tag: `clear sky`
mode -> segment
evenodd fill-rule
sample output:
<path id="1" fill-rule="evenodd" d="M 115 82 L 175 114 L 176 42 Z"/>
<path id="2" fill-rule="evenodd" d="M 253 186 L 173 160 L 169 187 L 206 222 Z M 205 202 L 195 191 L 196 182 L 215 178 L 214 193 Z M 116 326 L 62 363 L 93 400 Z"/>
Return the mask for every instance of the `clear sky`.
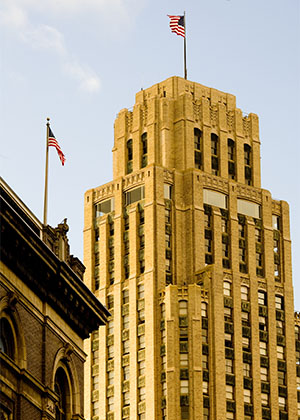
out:
<path id="1" fill-rule="evenodd" d="M 290 205 L 293 254 L 293 278 L 295 289 L 296 309 L 300 310 L 300 226 L 299 125 L 300 109 L 299 56 L 300 34 L 299 0 L 36 0 L 0 0 L 0 174 L 34 213 L 42 221 L 44 187 L 46 118 L 51 117 L 51 127 L 66 156 L 66 165 L 62 167 L 54 148 L 50 149 L 48 221 L 53 227 L 68 217 L 71 252 L 82 259 L 83 195 L 87 189 L 101 185 L 112 179 L 113 122 L 120 109 L 132 107 L 135 101 L 135 93 L 173 75 L 183 76 L 183 39 L 170 32 L 168 14 L 181 14 L 186 10 L 187 26 L 187 53 L 188 79 L 236 95 L 237 106 L 247 113 L 258 113 L 260 120 L 262 187 L 271 191 L 274 198 L 288 201 Z"/>

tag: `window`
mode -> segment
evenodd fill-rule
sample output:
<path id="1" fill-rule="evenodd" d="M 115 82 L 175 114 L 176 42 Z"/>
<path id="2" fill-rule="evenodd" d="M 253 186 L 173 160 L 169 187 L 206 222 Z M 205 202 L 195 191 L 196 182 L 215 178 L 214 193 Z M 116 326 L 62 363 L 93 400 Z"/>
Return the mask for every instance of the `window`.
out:
<path id="1" fill-rule="evenodd" d="M 235 141 L 229 138 L 228 141 L 228 172 L 229 178 L 234 179 L 235 179 Z"/>
<path id="2" fill-rule="evenodd" d="M 259 305 L 263 305 L 266 306 L 267 304 L 267 293 L 263 291 L 258 291 L 258 303 Z"/>
<path id="3" fill-rule="evenodd" d="M 139 401 L 141 401 L 145 400 L 146 392 L 146 388 L 144 387 L 140 387 L 142 388 L 138 388 L 138 391 Z"/>
<path id="4" fill-rule="evenodd" d="M 172 185 L 168 184 L 164 184 L 164 198 L 170 200 L 172 199 Z"/>
<path id="5" fill-rule="evenodd" d="M 249 288 L 246 286 L 241 286 L 241 299 L 247 301 L 249 300 Z"/>
<path id="6" fill-rule="evenodd" d="M 280 335 L 284 335 L 284 322 L 279 320 L 276 320 L 276 324 L 277 334 Z"/>
<path id="7" fill-rule="evenodd" d="M 251 185 L 252 174 L 251 171 L 251 146 L 247 145 L 249 144 L 244 144 L 244 156 L 245 174 L 245 180 L 246 184 Z"/>
<path id="8" fill-rule="evenodd" d="M 219 169 L 218 150 L 218 137 L 216 134 L 212 133 L 211 136 L 211 162 L 212 172 L 214 175 L 218 175 L 219 173 Z"/>
<path id="9" fill-rule="evenodd" d="M 247 389 L 244 389 L 244 403 L 251 403 L 251 390 Z"/>
<path id="10" fill-rule="evenodd" d="M 107 334 L 110 335 L 114 333 L 114 323 L 113 319 L 111 319 L 108 321 L 107 328 Z"/>
<path id="11" fill-rule="evenodd" d="M 281 371 L 278 371 L 278 384 L 280 385 L 284 385 L 282 386 L 286 385 L 286 381 L 285 372 Z M 297 384 L 298 386 L 298 382 L 300 379 L 298 376 L 297 378 Z M 296 387 L 299 389 L 299 386 Z"/>
<path id="12" fill-rule="evenodd" d="M 205 302 L 201 302 L 201 314 L 202 318 L 207 318 L 208 314 L 208 304 Z"/>
<path id="13" fill-rule="evenodd" d="M 144 290 L 144 284 L 139 284 L 138 287 L 138 299 L 143 299 L 144 297 L 145 288 Z"/>
<path id="14" fill-rule="evenodd" d="M 276 309 L 283 310 L 284 310 L 284 297 L 279 295 L 276 295 L 275 298 L 275 305 Z"/>
<path id="15" fill-rule="evenodd" d="M 128 329 L 129 327 L 129 315 L 124 315 L 123 318 L 123 329 Z"/>
<path id="16" fill-rule="evenodd" d="M 126 406 L 130 404 L 130 392 L 128 391 L 124 392 L 123 393 L 123 405 Z"/>
<path id="17" fill-rule="evenodd" d="M 130 344 L 129 340 L 125 340 L 124 342 L 123 340 L 123 354 L 128 354 L 130 349 Z"/>
<path id="18" fill-rule="evenodd" d="M 114 198 L 111 198 L 111 199 L 104 201 L 95 205 L 95 217 L 97 218 L 102 216 L 103 215 L 111 212 L 114 211 Z"/>
<path id="19" fill-rule="evenodd" d="M 56 420 L 63 420 L 72 417 L 70 399 L 71 391 L 68 379 L 65 370 L 61 367 L 59 367 L 56 372 L 55 376 L 55 380 L 54 389 L 58 396 L 58 400 L 56 403 L 56 414 L 55 416 Z"/>
<path id="20" fill-rule="evenodd" d="M 15 343 L 14 338 L 13 331 L 9 322 L 7 318 L 6 320 L 4 317 L 0 319 L 0 350 L 12 359 L 14 360 L 15 358 Z"/>
<path id="21" fill-rule="evenodd" d="M 180 394 L 184 394 L 182 395 L 188 394 L 189 388 L 189 384 L 188 380 L 181 380 L 180 383 Z"/>
<path id="22" fill-rule="evenodd" d="M 285 410 L 286 406 L 286 398 L 284 397 L 279 397 L 278 400 L 279 405 L 279 409 Z"/>
<path id="23" fill-rule="evenodd" d="M 186 353 L 180 353 L 180 366 L 185 367 L 189 366 L 188 365 L 188 354 Z"/>
<path id="24" fill-rule="evenodd" d="M 142 186 L 131 190 L 124 193 L 125 202 L 125 206 L 129 205 L 133 203 L 144 199 L 145 197 L 145 188 L 146 187 Z"/>
<path id="25" fill-rule="evenodd" d="M 194 154 L 195 166 L 197 169 L 201 169 L 202 160 L 201 151 L 201 138 L 202 134 L 200 130 L 197 128 L 195 128 L 194 131 Z"/>
<path id="26" fill-rule="evenodd" d="M 267 331 L 267 321 L 265 317 L 261 316 L 259 318 L 259 330 L 263 331 Z"/>
<path id="27" fill-rule="evenodd" d="M 260 219 L 261 210 L 261 206 L 253 202 L 241 199 L 238 199 L 237 202 L 237 207 L 238 213 L 258 219 Z"/>
<path id="28" fill-rule="evenodd" d="M 202 343 L 208 343 L 208 330 L 206 329 L 202 329 Z"/>
<path id="29" fill-rule="evenodd" d="M 233 386 L 229 385 L 226 385 L 226 399 L 233 400 L 234 395 L 233 394 Z"/>
<path id="30" fill-rule="evenodd" d="M 144 335 L 140 335 L 138 338 L 138 348 L 140 349 L 144 349 L 145 347 L 145 335 L 143 334 Z"/>
<path id="31" fill-rule="evenodd" d="M 114 296 L 112 295 L 107 295 L 107 305 L 108 309 L 112 309 L 114 306 Z"/>
<path id="32" fill-rule="evenodd" d="M 209 365 L 208 360 L 208 355 L 204 354 L 202 354 L 202 368 L 206 370 L 207 370 Z M 188 356 L 187 353 L 186 355 Z"/>
<path id="33" fill-rule="evenodd" d="M 207 381 L 203 381 L 202 386 L 203 394 L 208 394 L 208 383 Z"/>
<path id="34" fill-rule="evenodd" d="M 107 375 L 107 379 L 108 385 L 113 385 L 114 383 L 114 371 L 112 370 L 108 372 Z M 98 379 L 99 377 L 97 374 Z M 98 380 L 99 383 L 99 378 Z"/>
<path id="35" fill-rule="evenodd" d="M 224 307 L 224 319 L 225 321 L 229 321 L 229 322 L 233 320 L 232 312 L 232 308 Z"/>
<path id="36" fill-rule="evenodd" d="M 143 360 L 139 362 L 138 365 L 138 372 L 139 376 L 143 376 L 145 373 L 145 361 Z"/>
<path id="37" fill-rule="evenodd" d="M 251 377 L 251 365 L 248 363 L 243 363 L 243 373 L 244 377 Z"/>
<path id="38" fill-rule="evenodd" d="M 211 205 L 224 209 L 228 209 L 228 196 L 222 193 L 207 189 L 203 189 L 203 198 L 204 204 Z"/>
<path id="39" fill-rule="evenodd" d="M 223 284 L 223 291 L 224 295 L 229 296 L 231 296 L 231 283 L 227 281 L 224 281 Z"/>
<path id="40" fill-rule="evenodd" d="M 242 346 L 244 351 L 249 351 L 250 349 L 250 338 L 246 337 L 242 337 Z"/>
<path id="41" fill-rule="evenodd" d="M 225 359 L 225 367 L 226 373 L 232 374 L 234 370 L 233 369 L 233 360 L 231 359 Z"/>
<path id="42" fill-rule="evenodd" d="M 284 359 L 284 347 L 282 346 L 278 346 L 277 344 L 277 358 L 280 359 Z"/>
<path id="43" fill-rule="evenodd" d="M 261 229 L 257 228 L 255 228 L 255 241 L 259 243 L 263 242 L 262 241 L 262 233 Z"/>
<path id="44" fill-rule="evenodd" d="M 260 367 L 260 371 L 261 381 L 268 381 L 268 369 L 264 367 Z"/>
<path id="45" fill-rule="evenodd" d="M 179 315 L 184 316 L 188 314 L 188 305 L 187 301 L 183 300 L 179 301 Z"/>
<path id="46" fill-rule="evenodd" d="M 280 230 L 280 217 L 276 215 L 272 215 L 272 221 L 273 229 L 276 230 Z"/>
<path id="47" fill-rule="evenodd" d="M 261 402 L 263 406 L 268 406 L 269 404 L 269 395 L 265 393 L 261 393 Z"/>
<path id="48" fill-rule="evenodd" d="M 122 303 L 125 304 L 129 302 L 129 291 L 128 289 L 124 289 L 122 292 Z"/>
<path id="49" fill-rule="evenodd" d="M 242 311 L 241 314 L 242 324 L 245 325 L 249 325 L 250 323 L 250 314 L 247 312 Z"/>
<path id="50" fill-rule="evenodd" d="M 109 412 L 114 410 L 114 398 L 112 395 L 110 398 L 109 396 L 107 400 L 108 406 L 108 410 Z"/>
<path id="51" fill-rule="evenodd" d="M 141 137 L 142 149 L 142 158 L 141 167 L 143 168 L 147 166 L 147 154 L 148 150 L 147 139 L 147 133 L 143 133 Z"/>
<path id="52" fill-rule="evenodd" d="M 225 347 L 228 347 L 233 348 L 233 335 L 228 333 L 226 333 L 224 334 L 225 342 Z"/>
<path id="53" fill-rule="evenodd" d="M 114 346 L 112 345 L 107 347 L 108 359 L 112 359 L 114 356 Z"/>
<path id="54" fill-rule="evenodd" d="M 260 355 L 266 356 L 267 354 L 267 343 L 264 342 L 260 342 Z"/>

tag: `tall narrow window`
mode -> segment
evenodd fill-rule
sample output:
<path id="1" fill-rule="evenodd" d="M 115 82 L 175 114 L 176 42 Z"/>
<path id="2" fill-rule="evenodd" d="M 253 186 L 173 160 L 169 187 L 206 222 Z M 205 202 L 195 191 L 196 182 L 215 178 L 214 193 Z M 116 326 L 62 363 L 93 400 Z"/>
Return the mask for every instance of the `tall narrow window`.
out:
<path id="1" fill-rule="evenodd" d="M 195 168 L 200 169 L 202 169 L 202 162 L 201 143 L 202 134 L 201 132 L 198 128 L 194 128 L 194 154 Z"/>
<path id="2" fill-rule="evenodd" d="M 67 420 L 67 418 L 71 417 L 70 408 L 71 410 L 70 397 L 70 390 L 67 377 L 65 372 L 63 368 L 59 367 L 56 373 L 55 378 L 55 384 L 54 389 L 59 398 L 56 404 L 56 411 L 55 420 Z"/>
<path id="3" fill-rule="evenodd" d="M 235 141 L 229 138 L 228 141 L 228 174 L 230 179 L 235 179 L 235 175 L 236 171 L 235 166 Z"/>
<path id="4" fill-rule="evenodd" d="M 148 150 L 147 137 L 147 133 L 143 133 L 141 137 L 142 154 L 141 161 L 141 167 L 143 168 L 147 166 L 148 161 L 147 156 Z"/>
<path id="5" fill-rule="evenodd" d="M 251 146 L 247 145 L 249 144 L 244 144 L 244 156 L 245 174 L 245 183 L 248 185 L 252 185 L 252 170 L 251 165 L 252 167 L 251 160 L 252 160 L 251 153 Z"/>
<path id="6" fill-rule="evenodd" d="M 127 141 L 127 172 L 128 174 L 132 172 L 133 168 L 133 146 L 132 139 L 131 139 Z"/>
<path id="7" fill-rule="evenodd" d="M 219 175 L 219 139 L 217 135 L 213 133 L 211 135 L 211 162 L 212 174 L 217 175 Z"/>

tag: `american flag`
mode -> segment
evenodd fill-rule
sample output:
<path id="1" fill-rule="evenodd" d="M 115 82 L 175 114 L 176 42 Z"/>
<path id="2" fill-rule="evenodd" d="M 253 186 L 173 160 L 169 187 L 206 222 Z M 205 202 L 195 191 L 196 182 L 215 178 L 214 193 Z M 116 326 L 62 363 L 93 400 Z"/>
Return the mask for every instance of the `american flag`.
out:
<path id="1" fill-rule="evenodd" d="M 185 29 L 184 16 L 182 16 L 168 15 L 168 16 L 170 19 L 170 25 L 171 31 L 185 38 Z"/>
<path id="2" fill-rule="evenodd" d="M 48 146 L 52 146 L 56 148 L 58 154 L 62 164 L 64 167 L 65 160 L 66 160 L 65 156 L 62 151 L 52 131 L 50 127 L 49 128 L 48 145 Z"/>

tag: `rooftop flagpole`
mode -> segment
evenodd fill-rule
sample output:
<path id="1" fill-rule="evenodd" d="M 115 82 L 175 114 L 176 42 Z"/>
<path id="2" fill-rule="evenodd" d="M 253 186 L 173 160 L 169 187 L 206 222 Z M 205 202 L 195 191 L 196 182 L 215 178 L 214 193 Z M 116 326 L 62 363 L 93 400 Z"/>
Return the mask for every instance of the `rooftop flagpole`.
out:
<path id="1" fill-rule="evenodd" d="M 44 201 L 44 212 L 43 223 L 45 227 L 47 224 L 47 216 L 48 188 L 48 165 L 49 145 L 49 136 L 50 118 L 47 118 L 47 122 L 46 127 L 47 127 L 46 132 L 46 155 L 45 174 L 45 182 Z"/>
<path id="2" fill-rule="evenodd" d="M 186 57 L 186 21 L 185 10 L 184 12 L 184 34 L 185 32 L 184 41 L 184 78 L 187 79 L 187 74 Z"/>

